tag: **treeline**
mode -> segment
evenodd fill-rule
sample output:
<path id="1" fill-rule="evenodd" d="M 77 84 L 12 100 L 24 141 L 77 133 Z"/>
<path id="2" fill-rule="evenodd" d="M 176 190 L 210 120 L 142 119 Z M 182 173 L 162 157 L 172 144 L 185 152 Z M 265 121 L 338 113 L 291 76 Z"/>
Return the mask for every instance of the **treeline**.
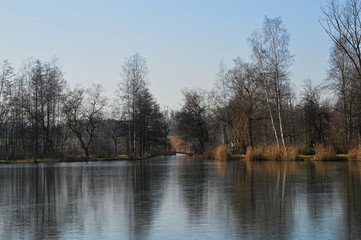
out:
<path id="1" fill-rule="evenodd" d="M 167 136 L 170 130 L 170 111 L 162 110 L 149 90 L 147 78 L 147 69 L 146 62 L 138 53 L 127 59 L 122 66 L 118 92 L 112 104 L 105 96 L 101 85 L 94 85 L 89 89 L 78 87 L 70 88 L 63 76 L 63 72 L 57 59 L 44 62 L 37 59 L 31 59 L 17 72 L 7 60 L 0 64 L 0 159 L 9 159 L 74 158 L 111 157 L 124 154 L 131 158 L 141 158 L 151 153 L 160 151 L 168 147 Z"/>
<path id="2" fill-rule="evenodd" d="M 185 147 L 191 147 L 196 154 L 203 154 L 219 146 L 227 146 L 234 153 L 245 153 L 248 147 L 265 146 L 274 146 L 284 149 L 295 147 L 305 154 L 313 154 L 317 145 L 330 146 L 337 152 L 344 153 L 361 144 L 361 0 L 347 0 L 343 3 L 339 3 L 335 0 L 330 0 L 322 8 L 323 16 L 320 22 L 333 43 L 330 53 L 330 67 L 327 79 L 318 85 L 314 85 L 311 80 L 306 80 L 302 91 L 296 94 L 292 87 L 290 70 L 294 57 L 289 48 L 290 35 L 281 18 L 271 18 L 265 17 L 262 29 L 251 34 L 248 39 L 252 54 L 250 60 L 246 61 L 240 58 L 235 59 L 229 68 L 221 64 L 218 79 L 213 90 L 183 89 L 184 103 L 175 114 L 169 110 L 162 110 L 149 89 L 148 71 L 145 59 L 137 53 L 126 59 L 121 68 L 121 76 L 115 99 L 111 101 L 105 97 L 101 85 L 94 85 L 90 90 L 79 87 L 71 88 L 64 79 L 62 70 L 56 59 L 46 62 L 38 60 L 29 60 L 21 69 L 15 70 L 7 60 L 0 65 L 0 158 L 5 159 L 32 158 L 36 159 L 49 157 L 72 158 L 110 157 L 125 154 L 130 158 L 142 158 L 165 151 L 169 147 L 168 136 L 171 131 L 175 134 L 181 136 Z"/>
<path id="3" fill-rule="evenodd" d="M 306 80 L 303 89 L 298 95 L 293 91 L 289 69 L 294 59 L 289 49 L 290 36 L 281 18 L 271 18 L 265 17 L 262 29 L 253 33 L 248 39 L 252 54 L 250 61 L 245 61 L 240 58 L 235 59 L 232 66 L 228 68 L 221 64 L 218 79 L 212 92 L 198 89 L 187 89 L 183 91 L 184 101 L 181 109 L 177 112 L 176 119 L 177 132 L 190 144 L 197 153 L 201 154 L 220 145 L 226 145 L 235 153 L 245 153 L 248 147 L 263 146 L 276 146 L 280 148 L 296 147 L 306 154 L 313 154 L 317 145 L 332 146 L 336 151 L 345 153 L 361 143 L 361 24 L 361 4 L 359 0 L 347 0 L 343 5 L 335 1 L 331 1 L 322 8 L 324 15 L 320 22 L 334 43 L 330 53 L 330 66 L 328 78 L 319 85 L 313 85 L 311 80 Z"/>

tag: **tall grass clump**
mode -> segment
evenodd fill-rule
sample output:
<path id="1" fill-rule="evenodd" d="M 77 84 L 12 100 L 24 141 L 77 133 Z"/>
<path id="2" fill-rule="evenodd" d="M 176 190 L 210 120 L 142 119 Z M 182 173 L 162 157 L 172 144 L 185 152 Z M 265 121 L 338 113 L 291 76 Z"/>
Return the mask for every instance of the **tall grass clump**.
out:
<path id="1" fill-rule="evenodd" d="M 348 155 L 348 159 L 352 161 L 361 161 L 361 146 L 358 146 L 354 148 L 350 150 L 349 149 Z"/>
<path id="2" fill-rule="evenodd" d="M 214 149 L 210 147 L 208 147 L 203 151 L 204 152 L 199 155 L 198 156 L 204 159 L 213 159 L 214 157 Z"/>
<path id="3" fill-rule="evenodd" d="M 280 161 L 278 160 L 285 161 L 293 161 L 297 160 L 298 156 L 298 148 L 292 146 L 290 147 L 285 148 L 276 146 L 270 146 L 272 147 L 268 147 L 265 152 L 265 157 L 267 160 Z"/>
<path id="4" fill-rule="evenodd" d="M 228 147 L 224 145 L 221 145 L 217 147 L 216 148 L 214 151 L 214 159 L 218 161 L 225 161 L 229 160 L 231 155 L 230 156 L 230 151 Z"/>
<path id="5" fill-rule="evenodd" d="M 282 160 L 283 150 L 283 148 L 276 146 L 270 146 L 265 149 L 265 157 L 268 161 L 269 160 L 275 161 Z"/>
<path id="6" fill-rule="evenodd" d="M 294 147 L 289 147 L 285 148 L 276 146 L 272 146 L 267 148 L 261 147 L 248 147 L 246 153 L 246 159 L 249 160 L 261 160 L 282 161 L 293 161 L 297 160 L 299 151 L 298 152 L 298 148 Z"/>
<path id="7" fill-rule="evenodd" d="M 262 147 L 247 147 L 246 154 L 246 160 L 252 161 L 257 160 L 265 160 L 264 148 Z"/>
<path id="8" fill-rule="evenodd" d="M 281 159 L 285 161 L 296 161 L 298 158 L 299 151 L 298 148 L 291 146 L 292 147 L 283 148 L 282 154 L 282 158 Z"/>
<path id="9" fill-rule="evenodd" d="M 315 146 L 315 151 L 314 160 L 319 161 L 325 161 L 336 160 L 337 158 L 336 152 L 332 146 L 327 146 L 320 144 L 319 144 Z"/>

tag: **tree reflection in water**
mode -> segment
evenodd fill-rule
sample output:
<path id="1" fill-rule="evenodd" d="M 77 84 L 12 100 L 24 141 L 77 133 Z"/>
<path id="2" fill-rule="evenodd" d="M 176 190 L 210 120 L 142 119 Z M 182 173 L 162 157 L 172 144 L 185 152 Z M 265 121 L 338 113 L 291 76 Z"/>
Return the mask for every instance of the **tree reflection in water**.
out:
<path id="1" fill-rule="evenodd" d="M 361 163 L 357 162 L 237 162 L 219 162 L 200 160 L 178 156 L 163 158 L 157 158 L 145 161 L 89 163 L 69 163 L 26 165 L 0 165 L 0 239 L 65 239 L 76 238 L 97 239 L 101 238 L 140 239 L 165 239 L 174 238 L 203 239 L 238 239 L 242 237 L 258 239 L 268 238 L 279 239 L 304 238 L 350 239 L 357 238 L 361 233 Z"/>

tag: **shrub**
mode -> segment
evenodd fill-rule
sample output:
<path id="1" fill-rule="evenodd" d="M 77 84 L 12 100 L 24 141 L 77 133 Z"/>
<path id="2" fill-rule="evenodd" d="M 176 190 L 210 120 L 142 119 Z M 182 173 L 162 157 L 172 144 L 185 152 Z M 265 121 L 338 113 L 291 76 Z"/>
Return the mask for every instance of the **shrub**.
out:
<path id="1" fill-rule="evenodd" d="M 352 149 L 348 152 L 348 159 L 352 161 L 361 161 L 361 146 L 358 146 Z"/>
<path id="2" fill-rule="evenodd" d="M 321 144 L 319 144 L 315 146 L 315 153 L 314 160 L 319 161 L 328 161 L 337 159 L 337 156 L 335 151 L 333 147 L 331 146 L 325 146 Z"/>
<path id="3" fill-rule="evenodd" d="M 225 161 L 229 159 L 230 157 L 230 151 L 228 147 L 224 145 L 221 145 L 217 147 L 214 151 L 214 159 L 218 161 Z"/>

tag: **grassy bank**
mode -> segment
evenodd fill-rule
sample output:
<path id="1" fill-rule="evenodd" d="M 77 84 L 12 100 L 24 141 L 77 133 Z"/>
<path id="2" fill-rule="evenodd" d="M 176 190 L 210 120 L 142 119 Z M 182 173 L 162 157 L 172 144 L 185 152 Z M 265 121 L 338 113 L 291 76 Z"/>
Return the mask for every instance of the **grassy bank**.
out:
<path id="1" fill-rule="evenodd" d="M 319 153 L 312 155 L 298 154 L 294 149 L 288 150 L 278 150 L 266 148 L 258 148 L 254 150 L 249 151 L 248 154 L 230 154 L 228 149 L 223 146 L 217 148 L 213 153 L 213 159 L 220 161 L 234 160 L 257 161 L 361 161 L 361 148 L 357 150 L 351 150 L 349 154 L 339 154 L 331 155 L 328 153 L 323 152 L 323 155 Z M 115 157 L 95 157 L 90 159 L 71 157 L 73 158 L 53 159 L 49 158 L 41 159 L 29 159 L 7 160 L 0 160 L 0 164 L 20 164 L 43 163 L 75 162 L 89 162 L 110 161 L 129 160 L 127 155 L 119 155 Z M 209 156 L 205 157 L 205 158 L 209 159 Z"/>

